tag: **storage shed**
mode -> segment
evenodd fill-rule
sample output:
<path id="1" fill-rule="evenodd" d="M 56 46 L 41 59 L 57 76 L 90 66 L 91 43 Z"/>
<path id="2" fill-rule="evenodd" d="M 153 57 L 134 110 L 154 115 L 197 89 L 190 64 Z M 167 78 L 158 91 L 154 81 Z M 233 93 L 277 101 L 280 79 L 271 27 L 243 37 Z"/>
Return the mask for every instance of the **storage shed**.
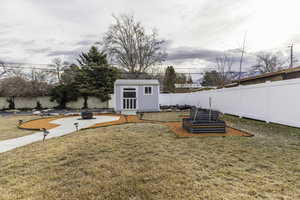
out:
<path id="1" fill-rule="evenodd" d="M 132 80 L 120 79 L 115 81 L 114 88 L 114 92 L 115 104 L 114 108 L 116 112 L 132 111 L 143 112 L 152 112 L 160 110 L 159 103 L 159 80 Z"/>

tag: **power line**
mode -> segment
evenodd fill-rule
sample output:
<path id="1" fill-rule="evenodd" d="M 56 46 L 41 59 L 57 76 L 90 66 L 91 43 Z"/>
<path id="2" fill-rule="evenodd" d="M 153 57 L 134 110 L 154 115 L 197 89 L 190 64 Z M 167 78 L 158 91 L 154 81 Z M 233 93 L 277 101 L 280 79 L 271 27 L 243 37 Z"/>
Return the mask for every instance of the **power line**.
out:
<path id="1" fill-rule="evenodd" d="M 40 67 L 20 66 L 10 66 L 7 68 L 19 69 L 23 69 L 27 70 L 25 69 L 38 70 L 52 70 L 56 71 L 57 70 L 54 66 L 53 68 Z M 177 74 L 204 74 L 204 72 L 177 72 Z M 146 74 L 164 74 L 166 73 L 162 73 L 149 72 L 149 73 Z M 133 74 L 135 73 L 127 72 L 123 72 L 123 74 Z M 194 68 L 175 68 L 178 69 L 196 69 Z M 7 64 L 6 62 L 5 64 Z"/>
<path id="2" fill-rule="evenodd" d="M 34 67 L 29 67 L 15 66 L 10 66 L 7 68 L 20 69 L 31 69 L 46 70 L 57 70 L 54 68 L 48 68 Z"/>
<path id="3" fill-rule="evenodd" d="M 53 66 L 53 64 L 38 63 L 27 63 L 23 62 L 25 63 L 19 62 L 2 62 L 3 64 L 12 65 L 39 65 L 44 66 L 42 65 L 47 66 Z"/>

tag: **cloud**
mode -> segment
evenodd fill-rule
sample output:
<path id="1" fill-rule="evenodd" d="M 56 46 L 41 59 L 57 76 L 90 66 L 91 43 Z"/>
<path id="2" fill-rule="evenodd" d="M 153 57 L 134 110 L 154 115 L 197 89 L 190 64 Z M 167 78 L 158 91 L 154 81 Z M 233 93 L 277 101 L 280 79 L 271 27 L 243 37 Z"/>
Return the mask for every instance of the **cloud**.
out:
<path id="1" fill-rule="evenodd" d="M 203 49 L 199 49 L 186 47 L 181 47 L 179 48 L 173 49 L 169 51 L 167 60 L 178 60 L 191 59 L 195 59 L 195 58 L 207 60 L 212 61 L 210 60 L 217 58 L 215 57 L 221 56 L 222 52 L 214 50 Z"/>
<path id="2" fill-rule="evenodd" d="M 280 1 L 272 1 L 272 9 L 268 9 L 270 5 L 268 1 L 254 0 L 221 0 L 217 1 L 203 0 L 188 0 L 184 1 L 172 0 L 165 1 L 157 0 L 148 1 L 134 0 L 128 1 L 112 0 L 104 4 L 97 0 L 84 1 L 80 0 L 58 0 L 44 1 L 30 0 L 22 1 L 2 0 L 0 8 L 1 17 L 0 22 L 0 43 L 1 51 L 6 51 L 8 55 L 0 55 L 4 57 L 24 60 L 34 63 L 45 63 L 50 62 L 52 56 L 64 56 L 71 59 L 94 43 L 100 40 L 102 35 L 113 21 L 111 14 L 133 13 L 137 21 L 140 21 L 147 31 L 154 27 L 158 29 L 159 37 L 167 41 L 164 47 L 169 53 L 168 61 L 182 66 L 184 64 L 193 66 L 213 63 L 216 57 L 221 56 L 225 51 L 234 57 L 235 63 L 239 63 L 240 54 L 239 49 L 241 45 L 245 31 L 248 31 L 246 43 L 246 47 L 254 53 L 261 50 L 275 48 L 286 49 L 291 40 L 296 43 L 300 41 L 299 28 L 300 21 L 294 20 L 290 23 L 289 19 L 295 19 L 300 16 L 297 10 L 300 4 L 295 1 L 287 3 Z M 246 53 L 245 58 L 245 65 L 251 65 L 254 59 Z M 300 50 L 300 46 L 296 45 L 294 50 L 297 57 Z M 22 13 L 17 15 L 14 13 Z"/>
<path id="3" fill-rule="evenodd" d="M 50 49 L 52 48 L 37 48 L 33 49 L 26 49 L 25 51 L 29 53 L 35 54 L 42 53 L 46 53 L 52 50 Z"/>
<path id="4" fill-rule="evenodd" d="M 235 62 L 239 62 L 241 53 L 237 49 L 235 50 L 228 50 L 224 51 L 205 49 L 189 47 L 178 47 L 180 48 L 172 49 L 170 50 L 168 54 L 168 60 L 176 60 L 195 59 L 202 59 L 211 62 L 215 62 L 216 58 L 219 57 L 226 55 L 232 57 L 234 63 Z"/>
<path id="5" fill-rule="evenodd" d="M 91 40 L 82 40 L 78 42 L 77 41 L 76 45 L 83 46 L 89 46 L 95 43 L 95 41 Z"/>
<path id="6" fill-rule="evenodd" d="M 225 51 L 214 50 L 197 48 L 187 47 L 179 47 L 174 49 L 169 50 L 167 61 L 167 63 L 172 64 L 183 67 L 185 66 L 197 69 L 200 65 L 201 67 L 199 68 L 209 67 L 214 66 L 216 62 L 216 57 L 221 57 L 225 55 L 230 56 L 233 62 L 233 66 L 232 69 L 236 71 L 239 67 L 240 60 L 241 56 L 241 51 L 238 49 L 232 49 Z M 245 54 L 244 57 L 243 63 L 246 69 L 247 68 L 248 68 L 254 64 L 256 60 L 255 56 L 251 54 Z"/>
<path id="7" fill-rule="evenodd" d="M 50 57 L 55 56 L 72 56 L 80 54 L 80 51 L 78 50 L 58 50 L 56 51 L 52 51 L 46 55 Z"/>
<path id="8" fill-rule="evenodd" d="M 34 45 L 36 41 L 34 40 L 26 40 L 15 38 L 1 38 L 0 41 L 0 46 L 4 46 L 5 47 L 14 45 L 15 47 L 15 45 L 26 46 L 30 46 Z"/>
<path id="9" fill-rule="evenodd" d="M 47 54 L 45 55 L 48 57 L 63 57 L 63 60 L 66 61 L 71 62 L 71 63 L 75 61 L 78 56 L 79 55 L 83 52 L 84 52 L 88 51 L 89 47 L 88 46 L 84 46 L 82 47 L 70 50 L 63 50 L 51 51 Z"/>
<path id="10" fill-rule="evenodd" d="M 85 34 L 81 36 L 84 38 L 97 38 L 100 36 L 96 34 Z"/>

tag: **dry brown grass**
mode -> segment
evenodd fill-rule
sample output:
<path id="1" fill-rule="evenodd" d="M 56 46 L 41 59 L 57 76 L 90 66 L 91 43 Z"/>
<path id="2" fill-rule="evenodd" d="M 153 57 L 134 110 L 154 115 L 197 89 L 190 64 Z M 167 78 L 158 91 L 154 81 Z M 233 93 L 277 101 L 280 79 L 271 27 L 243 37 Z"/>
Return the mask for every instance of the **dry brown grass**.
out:
<path id="1" fill-rule="evenodd" d="M 174 122 L 183 120 L 182 119 L 183 115 L 187 115 L 189 113 L 185 112 L 155 112 L 153 113 L 144 113 L 142 119 L 147 120 L 152 120 L 157 121 L 168 122 L 172 121 Z"/>
<path id="2" fill-rule="evenodd" d="M 0 171 L 0 199 L 6 200 L 25 199 L 66 199 L 129 199 L 133 200 L 148 199 L 201 199 L 205 200 L 220 199 L 236 200 L 245 199 L 300 199 L 300 142 L 299 137 L 291 134 L 277 133 L 278 137 L 286 139 L 282 140 L 273 139 L 261 129 L 258 137 L 247 138 L 243 137 L 216 137 L 179 139 L 165 126 L 147 123 L 139 123 L 114 126 L 82 131 L 58 138 L 49 140 L 45 143 L 40 142 L 1 154 Z M 237 124 L 238 119 L 232 119 L 231 124 Z"/>
<path id="3" fill-rule="evenodd" d="M 27 130 L 25 131 L 18 128 L 17 129 L 18 121 L 21 120 L 25 121 L 30 120 L 40 118 L 39 116 L 8 116 L 4 117 L 0 116 L 0 141 L 15 138 L 20 137 L 31 134 L 37 131 L 29 131 Z"/>

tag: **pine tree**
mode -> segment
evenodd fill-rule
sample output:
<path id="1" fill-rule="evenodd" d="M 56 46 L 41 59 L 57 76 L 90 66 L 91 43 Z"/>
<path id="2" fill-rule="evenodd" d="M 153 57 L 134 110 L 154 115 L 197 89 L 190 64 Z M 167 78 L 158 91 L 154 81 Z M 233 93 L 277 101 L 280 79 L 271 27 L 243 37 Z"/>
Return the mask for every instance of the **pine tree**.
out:
<path id="1" fill-rule="evenodd" d="M 218 83 L 219 75 L 217 71 L 214 70 L 210 72 L 205 72 L 202 83 L 202 86 L 218 86 Z"/>
<path id="2" fill-rule="evenodd" d="M 110 99 L 109 93 L 113 93 L 114 81 L 120 77 L 120 73 L 118 69 L 109 65 L 107 59 L 106 54 L 100 51 L 94 46 L 92 46 L 88 53 L 81 53 L 77 60 L 81 67 L 78 69 L 76 74 L 74 78 L 76 87 L 77 87 L 84 99 L 84 104 L 83 108 L 87 108 L 88 106 L 87 104 L 88 96 L 94 96 L 98 97 L 102 101 L 106 101 Z"/>
<path id="3" fill-rule="evenodd" d="M 77 60 L 80 66 L 99 66 L 106 65 L 108 64 L 107 59 L 107 55 L 102 52 L 101 52 L 96 48 L 98 47 L 92 46 L 88 52 L 87 53 L 83 53 L 83 52 L 80 54 L 78 59 Z"/>
<path id="4" fill-rule="evenodd" d="M 164 92 L 175 92 L 176 75 L 175 71 L 173 67 L 174 66 L 168 66 L 165 73 L 164 82 Z"/>
<path id="5" fill-rule="evenodd" d="M 65 101 L 69 101 L 69 98 L 65 98 L 66 94 L 70 94 L 63 89 L 68 88 L 66 89 L 74 88 L 84 99 L 84 103 L 83 108 L 88 108 L 88 96 L 94 96 L 98 97 L 102 101 L 106 101 L 110 99 L 109 94 L 113 93 L 114 84 L 115 80 L 120 77 L 120 71 L 116 68 L 109 65 L 105 54 L 99 51 L 96 47 L 92 46 L 87 53 L 81 53 L 77 60 L 80 66 L 73 65 L 64 71 L 62 75 L 62 85 L 59 86 L 55 92 L 52 93 L 56 101 L 60 103 L 62 107 L 66 106 Z"/>

